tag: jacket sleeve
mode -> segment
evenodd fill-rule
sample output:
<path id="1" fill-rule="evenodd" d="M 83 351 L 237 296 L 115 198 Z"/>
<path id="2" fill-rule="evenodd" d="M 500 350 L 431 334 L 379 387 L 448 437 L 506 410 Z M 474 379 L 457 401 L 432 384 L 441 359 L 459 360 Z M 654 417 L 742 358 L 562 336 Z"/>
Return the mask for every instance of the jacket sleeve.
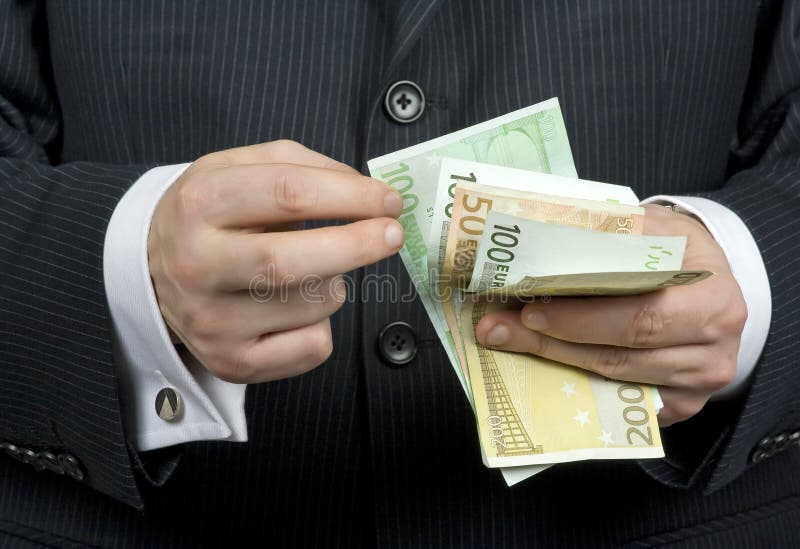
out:
<path id="1" fill-rule="evenodd" d="M 766 343 L 746 394 L 736 401 L 711 404 L 695 418 L 664 431 L 667 459 L 641 463 L 642 467 L 658 480 L 674 486 L 700 485 L 707 493 L 719 489 L 739 476 L 748 468 L 797 443 L 800 432 L 800 410 L 797 406 L 797 396 L 800 392 L 800 343 L 797 339 L 797 309 L 800 304 L 800 2 L 778 1 L 764 6 L 754 48 L 749 86 L 743 99 L 737 134 L 732 147 L 728 179 L 719 190 L 698 194 L 730 208 L 744 221 L 757 243 L 769 277 L 772 296 L 772 319 Z"/>
<path id="2" fill-rule="evenodd" d="M 78 460 L 82 482 L 127 504 L 142 507 L 133 471 L 142 466 L 139 456 L 129 450 L 123 427 L 112 353 L 112 334 L 103 279 L 103 244 L 107 225 L 117 203 L 132 183 L 151 166 L 106 165 L 89 162 L 60 163 L 59 148 L 61 133 L 60 115 L 49 66 L 44 16 L 38 2 L 0 2 L 0 441 L 10 456 L 20 458 L 21 448 L 31 450 L 23 460 L 30 462 L 32 454 L 70 455 Z"/>

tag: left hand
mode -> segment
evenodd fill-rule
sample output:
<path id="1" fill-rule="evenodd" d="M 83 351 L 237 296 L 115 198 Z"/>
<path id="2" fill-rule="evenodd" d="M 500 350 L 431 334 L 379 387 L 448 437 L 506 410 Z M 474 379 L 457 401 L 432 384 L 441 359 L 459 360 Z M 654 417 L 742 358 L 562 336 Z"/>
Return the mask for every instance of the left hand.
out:
<path id="1" fill-rule="evenodd" d="M 648 205 L 643 233 L 654 235 L 687 235 L 687 243 L 683 264 L 685 270 L 709 270 L 717 274 L 705 281 L 690 286 L 678 286 L 643 295 L 619 297 L 553 298 L 548 304 L 538 301 L 525 305 L 522 310 L 492 313 L 482 319 L 475 330 L 478 341 L 487 347 L 532 354 L 576 366 L 612 379 L 658 385 L 665 406 L 658 415 L 660 426 L 666 426 L 688 419 L 700 411 L 714 392 L 729 384 L 734 378 L 740 341 L 748 311 L 741 290 L 730 270 L 725 254 L 703 225 L 691 217 L 671 211 L 661 206 Z"/>

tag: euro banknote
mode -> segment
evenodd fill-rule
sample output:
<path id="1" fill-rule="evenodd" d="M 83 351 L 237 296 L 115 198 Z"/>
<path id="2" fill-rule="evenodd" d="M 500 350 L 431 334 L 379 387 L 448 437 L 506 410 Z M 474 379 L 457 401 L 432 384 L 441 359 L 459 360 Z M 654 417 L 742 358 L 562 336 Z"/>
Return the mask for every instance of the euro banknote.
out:
<path id="1" fill-rule="evenodd" d="M 509 486 L 559 462 L 575 460 L 657 457 L 663 455 L 655 416 L 661 404 L 656 388 L 604 379 L 573 367 L 530 355 L 503 352 L 482 347 L 475 339 L 475 325 L 486 313 L 520 305 L 518 301 L 505 299 L 508 294 L 529 299 L 544 295 L 611 295 L 641 292 L 703 280 L 712 273 L 681 270 L 685 241 L 680 237 L 642 237 L 645 213 L 632 190 L 623 186 L 580 180 L 577 176 L 558 103 L 554 99 L 367 162 L 371 175 L 395 187 L 404 198 L 400 221 L 406 232 L 406 245 L 399 253 L 476 415 L 483 457 L 487 466 L 500 467 Z M 555 397 L 565 396 L 567 404 Z"/>
<path id="2" fill-rule="evenodd" d="M 489 467 L 511 467 L 592 459 L 635 459 L 660 457 L 664 456 L 656 414 L 657 408 L 653 393 L 648 386 L 614 380 L 530 354 L 514 353 L 485 348 L 476 342 L 474 328 L 485 314 L 514 306 L 496 301 L 490 302 L 470 294 L 461 307 L 463 331 L 466 358 L 471 378 L 475 412 L 484 463 Z"/>
<path id="3" fill-rule="evenodd" d="M 427 266 L 428 251 L 427 244 L 435 211 L 441 162 L 445 158 L 450 158 L 516 167 L 520 169 L 551 172 L 567 176 L 576 176 L 576 171 L 558 100 L 554 98 L 457 131 L 368 161 L 370 175 L 387 183 L 399 191 L 403 199 L 403 208 L 399 220 L 405 231 L 405 244 L 399 254 L 452 365 L 467 396 L 471 400 L 469 388 L 456 358 L 452 338 L 442 320 L 441 306 L 431 294 Z M 447 206 L 440 201 L 438 205 L 443 211 Z"/>
<path id="4" fill-rule="evenodd" d="M 474 253 L 474 273 L 467 288 L 468 292 L 502 293 L 519 297 L 567 295 L 619 295 L 644 293 L 670 286 L 692 284 L 706 279 L 713 274 L 707 271 L 681 270 L 686 243 L 686 236 L 668 236 L 630 235 L 627 231 L 630 217 L 610 217 L 604 221 L 612 229 L 625 229 L 623 233 L 608 231 L 585 231 L 575 227 L 536 220 L 533 216 L 513 216 L 494 209 L 486 217 L 487 228 L 476 247 L 469 250 Z"/>

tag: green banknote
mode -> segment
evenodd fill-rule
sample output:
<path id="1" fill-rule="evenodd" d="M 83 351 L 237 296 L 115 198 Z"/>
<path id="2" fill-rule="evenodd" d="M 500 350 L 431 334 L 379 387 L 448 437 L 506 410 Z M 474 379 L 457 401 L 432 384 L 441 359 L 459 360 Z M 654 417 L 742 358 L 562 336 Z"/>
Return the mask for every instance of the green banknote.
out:
<path id="1" fill-rule="evenodd" d="M 471 399 L 468 383 L 464 377 L 456 357 L 451 336 L 441 320 L 443 316 L 440 305 L 431 293 L 431 287 L 428 281 L 428 241 L 437 201 L 440 166 L 443 158 L 454 158 L 575 176 L 575 168 L 558 101 L 554 98 L 543 102 L 408 148 L 369 160 L 368 167 L 371 176 L 384 181 L 399 191 L 403 198 L 403 210 L 399 219 L 405 230 L 406 242 L 400 253 L 403 262 L 443 345 L 466 394 Z"/>

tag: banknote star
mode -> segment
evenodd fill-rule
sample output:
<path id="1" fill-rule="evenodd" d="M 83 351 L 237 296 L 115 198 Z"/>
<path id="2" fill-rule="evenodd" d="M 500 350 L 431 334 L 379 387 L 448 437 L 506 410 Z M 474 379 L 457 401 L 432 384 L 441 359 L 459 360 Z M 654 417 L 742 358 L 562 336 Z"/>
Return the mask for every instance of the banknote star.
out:
<path id="1" fill-rule="evenodd" d="M 576 409 L 576 416 L 573 417 L 583 428 L 586 423 L 590 423 L 589 415 L 589 411 L 583 411 L 579 409 Z"/>
<path id="2" fill-rule="evenodd" d="M 433 153 L 426 157 L 426 159 L 428 162 L 430 166 L 435 167 L 439 165 L 441 158 L 438 154 L 438 153 L 434 151 Z"/>
<path id="3" fill-rule="evenodd" d="M 568 398 L 570 398 L 578 393 L 575 389 L 575 383 L 567 383 L 565 380 L 560 390 L 566 394 Z"/>
<path id="4" fill-rule="evenodd" d="M 608 447 L 609 444 L 613 444 L 612 435 L 612 434 L 613 433 L 602 430 L 602 434 L 596 438 L 605 444 L 605 447 Z"/>

